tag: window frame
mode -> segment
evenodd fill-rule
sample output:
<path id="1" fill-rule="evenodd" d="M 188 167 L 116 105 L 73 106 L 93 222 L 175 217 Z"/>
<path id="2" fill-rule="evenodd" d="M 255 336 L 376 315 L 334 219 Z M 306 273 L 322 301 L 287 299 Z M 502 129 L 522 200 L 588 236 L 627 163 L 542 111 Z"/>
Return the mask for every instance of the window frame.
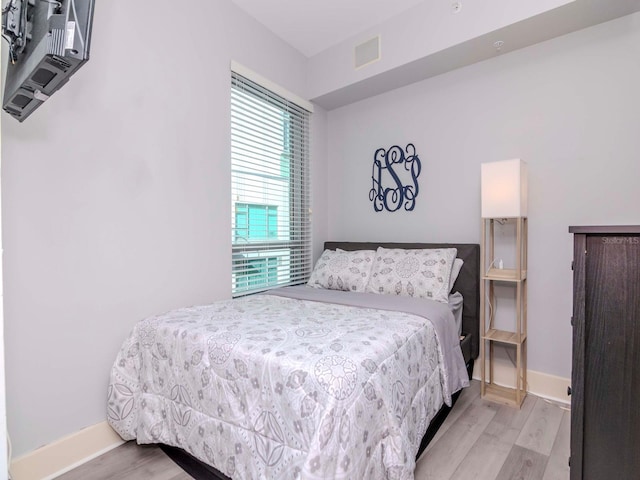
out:
<path id="1" fill-rule="evenodd" d="M 232 223 L 232 296 L 237 297 L 281 286 L 305 283 L 311 272 L 311 231 L 309 139 L 309 124 L 311 112 L 243 74 L 231 70 L 231 103 Z M 242 115 L 251 108 L 248 102 L 238 106 L 239 98 L 250 98 L 257 102 L 264 102 L 265 112 L 270 107 L 282 113 L 282 151 L 279 158 L 280 173 L 259 175 L 260 165 L 252 173 L 244 172 L 245 184 L 250 184 L 249 178 L 254 179 L 253 186 L 246 187 L 250 193 L 261 189 L 277 197 L 279 192 L 286 208 L 268 201 L 259 203 L 240 198 L 236 193 L 244 188 L 239 168 L 243 165 L 242 155 L 235 153 L 234 146 L 250 144 L 253 154 L 259 157 L 264 153 L 259 151 L 258 147 L 270 148 L 273 144 L 261 145 L 261 139 L 274 136 L 273 131 L 261 130 L 260 122 L 252 121 L 249 131 L 255 133 L 255 137 L 249 137 L 247 133 L 240 134 L 243 121 L 250 122 Z M 266 236 L 251 238 L 250 206 L 265 207 L 265 221 L 263 229 Z M 263 282 L 254 282 L 256 275 L 253 268 L 260 259 L 266 263 Z M 270 238 L 270 209 L 276 209 L 277 238 Z M 238 206 L 246 206 L 246 229 L 238 228 Z M 246 230 L 246 239 L 238 236 L 238 230 Z M 266 161 L 264 167 L 278 165 L 272 161 Z M 277 275 L 273 275 L 273 263 L 277 263 Z M 265 177 L 260 185 L 259 176 Z M 288 180 L 284 187 L 282 179 Z"/>

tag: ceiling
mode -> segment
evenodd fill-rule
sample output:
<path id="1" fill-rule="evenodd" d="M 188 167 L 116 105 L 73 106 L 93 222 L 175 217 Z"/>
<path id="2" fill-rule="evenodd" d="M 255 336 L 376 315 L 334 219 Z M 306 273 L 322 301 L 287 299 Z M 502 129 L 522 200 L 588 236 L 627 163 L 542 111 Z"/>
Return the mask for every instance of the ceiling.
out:
<path id="1" fill-rule="evenodd" d="M 640 0 L 539 0 L 533 4 L 544 4 L 553 7 L 534 15 L 425 55 L 414 55 L 410 61 L 385 69 L 379 69 L 370 75 L 361 75 L 354 81 L 348 77 L 328 86 L 312 86 L 310 100 L 325 109 L 330 110 L 465 66 L 604 22 L 640 11 Z M 316 66 L 330 61 L 318 53 L 377 27 L 382 28 L 387 21 L 414 8 L 428 7 L 425 0 L 230 0 L 237 6 L 311 60 L 310 64 L 317 60 Z M 501 51 L 494 49 L 496 39 L 503 41 L 505 46 Z M 455 7 L 460 0 L 442 0 Z M 517 5 L 531 2 L 505 2 L 514 4 L 513 8 L 522 8 Z"/>
<path id="2" fill-rule="evenodd" d="M 308 57 L 312 56 L 357 34 L 383 22 L 426 0 L 268 0 L 231 0 L 238 6 L 289 44 Z"/>

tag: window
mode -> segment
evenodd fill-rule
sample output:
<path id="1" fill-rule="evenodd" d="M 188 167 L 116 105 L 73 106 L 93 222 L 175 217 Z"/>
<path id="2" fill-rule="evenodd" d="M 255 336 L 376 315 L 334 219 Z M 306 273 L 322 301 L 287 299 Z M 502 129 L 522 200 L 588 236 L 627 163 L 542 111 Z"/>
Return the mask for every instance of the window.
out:
<path id="1" fill-rule="evenodd" d="M 281 96 L 232 71 L 231 109 L 232 233 L 232 296 L 239 296 L 279 286 L 299 284 L 308 280 L 311 267 L 311 243 L 309 199 L 308 132 L 309 112 Z"/>

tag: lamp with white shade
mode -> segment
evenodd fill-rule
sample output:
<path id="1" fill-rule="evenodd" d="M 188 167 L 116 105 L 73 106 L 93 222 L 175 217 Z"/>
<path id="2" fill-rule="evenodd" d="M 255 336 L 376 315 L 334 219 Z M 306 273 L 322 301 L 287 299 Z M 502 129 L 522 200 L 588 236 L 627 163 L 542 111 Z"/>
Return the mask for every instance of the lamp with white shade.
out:
<path id="1" fill-rule="evenodd" d="M 481 204 L 482 218 L 504 218 L 527 217 L 528 202 L 527 167 L 526 163 L 519 159 L 507 160 L 481 164 Z"/>
<path id="2" fill-rule="evenodd" d="M 510 406 L 520 407 L 526 395 L 526 361 L 527 317 L 526 313 L 527 291 L 526 287 L 527 273 L 527 240 L 528 188 L 526 163 L 519 159 L 515 159 L 481 164 L 481 206 L 482 226 L 481 249 L 481 266 L 482 278 L 480 283 L 481 309 L 481 339 L 480 346 L 481 374 L 481 397 Z M 507 221 L 516 223 L 516 262 L 515 269 L 503 269 L 501 260 L 497 268 L 494 248 L 495 224 Z M 515 286 L 515 325 L 513 330 L 504 330 L 496 328 L 494 321 L 496 308 L 496 292 L 494 288 L 495 283 Z M 513 372 L 503 370 L 498 372 L 494 360 L 494 348 L 496 344 L 516 349 L 515 368 Z M 506 373 L 506 379 L 501 375 L 495 373 Z M 488 370 L 486 351 L 488 346 Z"/>

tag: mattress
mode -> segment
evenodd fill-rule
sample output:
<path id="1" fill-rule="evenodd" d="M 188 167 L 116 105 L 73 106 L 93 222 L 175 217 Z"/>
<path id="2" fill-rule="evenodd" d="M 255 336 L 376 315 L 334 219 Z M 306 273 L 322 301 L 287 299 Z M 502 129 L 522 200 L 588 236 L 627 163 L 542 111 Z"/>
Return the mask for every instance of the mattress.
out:
<path id="1" fill-rule="evenodd" d="M 111 372 L 107 408 L 109 424 L 126 440 L 136 439 L 139 443 L 162 443 L 179 447 L 234 479 L 280 478 L 307 479 L 413 478 L 416 451 L 431 419 L 455 391 L 469 384 L 452 314 L 446 304 L 425 300 L 382 295 L 324 291 L 305 287 L 291 287 L 277 292 L 176 310 L 140 321 L 122 345 Z"/>

